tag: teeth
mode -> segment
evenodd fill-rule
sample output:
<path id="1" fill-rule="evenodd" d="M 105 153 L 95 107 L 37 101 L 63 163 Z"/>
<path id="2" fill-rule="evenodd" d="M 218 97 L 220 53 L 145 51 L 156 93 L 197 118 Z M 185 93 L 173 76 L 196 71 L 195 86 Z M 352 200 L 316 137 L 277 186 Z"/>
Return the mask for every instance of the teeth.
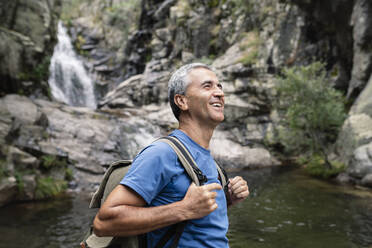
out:
<path id="1" fill-rule="evenodd" d="M 218 103 L 214 103 L 213 106 L 216 107 L 221 107 L 222 105 Z"/>

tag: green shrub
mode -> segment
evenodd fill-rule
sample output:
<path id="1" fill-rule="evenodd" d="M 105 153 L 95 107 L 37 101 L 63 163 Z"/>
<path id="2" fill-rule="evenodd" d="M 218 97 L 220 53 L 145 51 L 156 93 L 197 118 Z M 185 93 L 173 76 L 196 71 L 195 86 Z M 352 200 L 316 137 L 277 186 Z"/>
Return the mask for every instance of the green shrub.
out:
<path id="1" fill-rule="evenodd" d="M 40 157 L 41 164 L 40 166 L 45 169 L 48 170 L 52 168 L 53 167 L 66 167 L 67 165 L 67 161 L 63 158 L 58 158 L 57 156 L 53 155 L 44 155 Z"/>
<path id="2" fill-rule="evenodd" d="M 323 157 L 318 155 L 315 155 L 309 160 L 305 166 L 305 169 L 310 175 L 322 178 L 329 178 L 337 175 L 345 170 L 345 165 L 342 163 L 334 161 L 330 161 L 331 167 L 332 168 L 327 168 L 325 165 L 325 161 Z"/>
<path id="3" fill-rule="evenodd" d="M 70 181 L 73 179 L 73 173 L 72 169 L 68 168 L 65 170 L 65 180 Z"/>
<path id="4" fill-rule="evenodd" d="M 49 76 L 49 68 L 51 57 L 52 56 L 45 56 L 35 67 L 25 72 L 19 73 L 18 78 L 23 81 L 31 81 L 38 82 L 43 80 L 47 80 Z M 24 94 L 23 90 L 22 92 L 17 92 L 22 95 Z"/>
<path id="5" fill-rule="evenodd" d="M 46 177 L 42 178 L 38 178 L 37 183 L 35 191 L 35 198 L 38 199 L 42 199 L 49 198 L 53 196 L 55 196 L 60 193 L 67 189 L 67 182 L 62 180 L 56 180 L 50 177 Z"/>
<path id="6" fill-rule="evenodd" d="M 326 167 L 331 167 L 327 157 L 327 148 L 336 140 L 338 132 L 346 117 L 344 101 L 342 94 L 330 86 L 323 64 L 317 62 L 306 66 L 301 66 L 283 70 L 283 76 L 278 78 L 278 83 L 276 87 L 278 94 L 276 107 L 283 118 L 281 123 L 284 127 L 280 132 L 278 136 L 281 143 L 285 146 L 287 151 L 296 154 L 302 154 L 310 157 L 316 154 L 322 154 Z"/>

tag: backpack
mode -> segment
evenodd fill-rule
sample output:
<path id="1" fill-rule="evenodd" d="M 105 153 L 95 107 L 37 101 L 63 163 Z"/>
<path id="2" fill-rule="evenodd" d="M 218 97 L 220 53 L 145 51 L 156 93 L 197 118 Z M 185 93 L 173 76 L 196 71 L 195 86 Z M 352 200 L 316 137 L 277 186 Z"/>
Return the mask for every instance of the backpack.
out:
<path id="1" fill-rule="evenodd" d="M 99 187 L 93 195 L 90 203 L 89 208 L 100 208 L 100 207 L 106 199 L 109 194 L 120 182 L 128 171 L 132 162 L 131 160 L 119 160 L 110 164 L 110 165 L 104 175 Z M 98 237 L 93 232 L 93 220 L 88 231 L 80 245 L 83 248 L 141 248 L 146 247 L 146 234 L 127 237 Z M 174 150 L 177 155 L 179 160 L 192 181 L 198 186 L 202 185 L 208 180 L 202 172 L 197 166 L 194 160 L 189 152 L 182 142 L 175 137 L 167 136 L 155 140 L 167 143 Z M 176 224 L 167 231 L 156 245 L 157 248 L 162 248 L 173 236 L 174 238 L 171 247 L 177 247 L 178 242 L 187 223 L 186 222 L 182 222 Z M 228 182 L 226 172 L 215 162 L 218 172 L 220 181 L 224 190 L 226 191 Z"/>

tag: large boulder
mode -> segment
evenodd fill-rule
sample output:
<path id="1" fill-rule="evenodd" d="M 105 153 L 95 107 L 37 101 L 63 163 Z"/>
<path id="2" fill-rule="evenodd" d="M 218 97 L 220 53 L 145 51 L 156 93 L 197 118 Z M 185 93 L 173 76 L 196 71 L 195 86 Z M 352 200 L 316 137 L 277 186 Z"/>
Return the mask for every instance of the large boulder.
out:
<path id="1" fill-rule="evenodd" d="M 347 170 L 349 174 L 359 179 L 361 179 L 371 173 L 372 160 L 371 159 L 372 125 L 372 111 L 371 113 L 372 101 L 371 97 L 372 91 L 372 74 L 367 85 L 357 99 L 350 111 L 350 115 L 345 122 L 340 133 L 336 144 L 338 153 L 342 159 L 348 166 Z"/>
<path id="2" fill-rule="evenodd" d="M 372 141 L 371 143 L 358 147 L 353 153 L 351 157 L 350 163 L 347 170 L 348 174 L 359 179 L 365 180 L 364 184 L 367 184 L 367 179 L 372 173 Z"/>

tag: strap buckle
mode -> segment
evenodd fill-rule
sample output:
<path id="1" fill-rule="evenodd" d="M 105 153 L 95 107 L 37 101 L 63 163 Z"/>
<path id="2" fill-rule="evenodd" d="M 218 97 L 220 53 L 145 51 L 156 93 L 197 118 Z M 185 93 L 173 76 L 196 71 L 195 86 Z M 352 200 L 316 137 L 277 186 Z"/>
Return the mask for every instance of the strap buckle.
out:
<path id="1" fill-rule="evenodd" d="M 199 168 L 198 170 L 194 170 L 198 178 L 200 186 L 201 185 L 202 185 L 206 183 L 207 182 L 207 178 L 200 170 Z"/>

